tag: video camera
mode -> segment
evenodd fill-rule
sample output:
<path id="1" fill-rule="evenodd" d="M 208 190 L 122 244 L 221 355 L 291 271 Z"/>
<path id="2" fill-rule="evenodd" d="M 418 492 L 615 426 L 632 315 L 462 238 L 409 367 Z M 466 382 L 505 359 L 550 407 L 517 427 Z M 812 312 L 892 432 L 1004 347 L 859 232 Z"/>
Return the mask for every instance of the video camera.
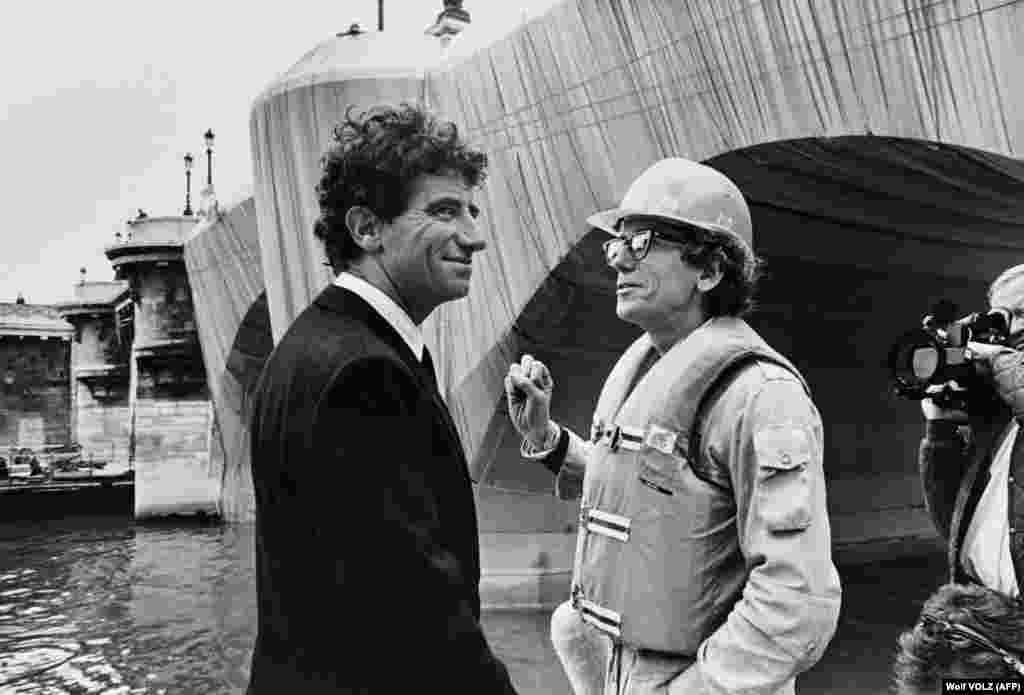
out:
<path id="1" fill-rule="evenodd" d="M 989 395 L 990 389 L 982 389 L 983 381 L 971 362 L 973 358 L 968 342 L 1006 345 L 1009 341 L 1010 312 L 1004 309 L 994 309 L 985 313 L 973 313 L 958 319 L 959 310 L 954 303 L 942 299 L 933 308 L 931 314 L 925 316 L 920 327 L 903 334 L 890 349 L 887 361 L 895 395 L 917 401 L 930 396 L 939 407 L 972 411 L 971 404 L 975 398 Z M 931 386 L 942 386 L 936 394 L 926 391 Z M 953 380 L 960 386 L 959 390 L 948 385 Z"/>

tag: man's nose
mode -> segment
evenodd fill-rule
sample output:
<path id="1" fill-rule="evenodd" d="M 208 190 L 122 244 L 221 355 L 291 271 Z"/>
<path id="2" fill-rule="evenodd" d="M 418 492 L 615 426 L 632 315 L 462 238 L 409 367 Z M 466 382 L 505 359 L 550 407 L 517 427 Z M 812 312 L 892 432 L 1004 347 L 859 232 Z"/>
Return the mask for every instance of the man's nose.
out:
<path id="1" fill-rule="evenodd" d="M 459 232 L 456 237 L 458 245 L 472 254 L 486 249 L 487 243 L 480 231 L 479 225 L 476 219 L 467 215 L 464 219 L 463 223 L 459 225 Z"/>
<path id="2" fill-rule="evenodd" d="M 611 245 L 611 252 L 607 260 L 609 266 L 621 272 L 631 270 L 635 268 L 635 262 L 631 252 L 627 248 L 627 242 L 619 241 Z"/>

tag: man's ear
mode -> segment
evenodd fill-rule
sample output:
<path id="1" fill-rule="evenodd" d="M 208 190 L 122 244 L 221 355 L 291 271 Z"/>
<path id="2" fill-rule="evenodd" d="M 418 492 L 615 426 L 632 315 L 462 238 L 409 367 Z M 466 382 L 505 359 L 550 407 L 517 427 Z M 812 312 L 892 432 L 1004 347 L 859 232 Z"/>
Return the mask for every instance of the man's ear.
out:
<path id="1" fill-rule="evenodd" d="M 345 218 L 346 226 L 350 235 L 357 245 L 365 252 L 372 253 L 378 251 L 381 247 L 381 222 L 379 217 L 369 208 L 362 206 L 352 206 L 347 212 Z"/>
<path id="2" fill-rule="evenodd" d="M 703 293 L 711 292 L 721 281 L 723 277 L 723 272 L 721 269 L 721 258 L 716 252 L 710 258 L 708 266 L 700 271 L 697 281 L 697 289 Z"/>

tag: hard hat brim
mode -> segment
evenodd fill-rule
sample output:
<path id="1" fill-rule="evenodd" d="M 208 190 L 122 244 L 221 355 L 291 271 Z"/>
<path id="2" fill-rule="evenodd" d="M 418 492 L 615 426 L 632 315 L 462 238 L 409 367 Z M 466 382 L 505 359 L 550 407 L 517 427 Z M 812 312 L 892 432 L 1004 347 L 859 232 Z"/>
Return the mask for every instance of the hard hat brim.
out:
<path id="1" fill-rule="evenodd" d="M 675 223 L 711 231 L 728 231 L 716 225 L 711 225 L 687 218 L 669 215 L 656 214 L 637 209 L 613 208 L 596 213 L 587 218 L 588 225 L 602 230 L 614 236 L 618 235 L 616 228 L 621 220 L 628 217 L 634 217 L 652 220 L 660 220 L 670 224 Z"/>

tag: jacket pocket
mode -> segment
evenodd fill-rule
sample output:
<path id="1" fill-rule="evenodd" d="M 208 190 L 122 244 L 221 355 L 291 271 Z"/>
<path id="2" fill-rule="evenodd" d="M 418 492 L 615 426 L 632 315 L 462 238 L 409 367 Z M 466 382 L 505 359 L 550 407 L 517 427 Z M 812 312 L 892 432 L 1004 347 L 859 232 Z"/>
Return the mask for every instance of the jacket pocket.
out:
<path id="1" fill-rule="evenodd" d="M 680 492 L 681 488 L 681 467 L 686 464 L 679 459 L 668 455 L 652 452 L 647 452 L 639 457 L 638 478 L 638 483 L 649 489 L 670 497 Z"/>
<path id="2" fill-rule="evenodd" d="M 755 501 L 758 513 L 768 530 L 773 532 L 796 531 L 808 528 L 812 521 L 812 478 L 808 470 L 813 460 L 810 433 L 801 427 L 783 426 L 773 426 L 762 429 L 755 434 L 755 449 L 757 461 L 757 477 Z"/>

